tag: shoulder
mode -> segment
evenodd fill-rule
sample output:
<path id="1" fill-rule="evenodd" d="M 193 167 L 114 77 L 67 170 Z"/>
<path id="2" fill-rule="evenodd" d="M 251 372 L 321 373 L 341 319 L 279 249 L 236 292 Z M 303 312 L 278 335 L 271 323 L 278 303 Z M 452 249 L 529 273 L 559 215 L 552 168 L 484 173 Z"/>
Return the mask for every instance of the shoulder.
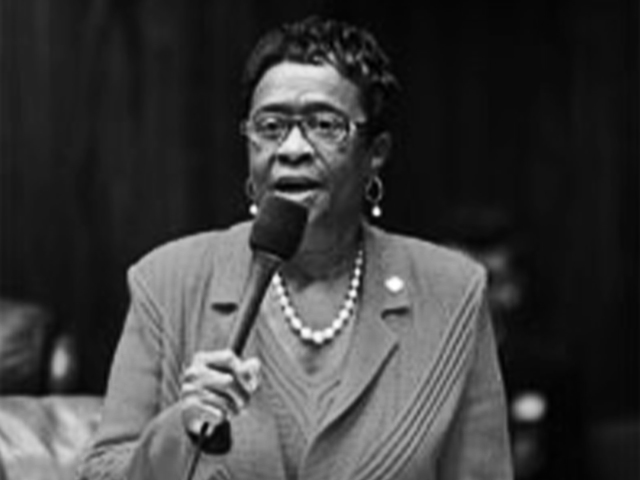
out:
<path id="1" fill-rule="evenodd" d="M 374 228 L 374 235 L 382 245 L 383 253 L 393 261 L 402 258 L 409 262 L 414 270 L 429 277 L 433 282 L 454 288 L 465 285 L 472 281 L 486 276 L 485 267 L 462 250 L 433 242 L 429 240 L 407 235 L 384 231 L 380 229 Z"/>
<path id="2" fill-rule="evenodd" d="M 193 281 L 210 274 L 214 264 L 236 245 L 247 243 L 241 241 L 248 233 L 248 223 L 240 223 L 225 229 L 202 232 L 179 238 L 158 246 L 150 251 L 133 264 L 130 270 L 130 276 L 144 278 L 145 282 L 157 283 L 160 281 L 171 284 L 182 283 L 189 280 Z"/>
<path id="3" fill-rule="evenodd" d="M 471 296 L 478 300 L 485 290 L 487 279 L 487 273 L 485 267 L 466 253 L 460 250 L 424 239 L 401 234 L 381 232 L 382 240 L 389 245 L 388 250 L 393 261 L 403 265 L 412 279 L 412 283 L 422 296 L 440 304 L 441 308 L 450 313 Z"/>
<path id="4" fill-rule="evenodd" d="M 426 274 L 436 283 L 440 284 L 444 287 L 459 288 L 469 283 L 483 279 L 486 275 L 486 268 L 464 251 L 426 240 L 407 236 L 396 236 L 398 242 L 402 244 L 419 272 Z"/>

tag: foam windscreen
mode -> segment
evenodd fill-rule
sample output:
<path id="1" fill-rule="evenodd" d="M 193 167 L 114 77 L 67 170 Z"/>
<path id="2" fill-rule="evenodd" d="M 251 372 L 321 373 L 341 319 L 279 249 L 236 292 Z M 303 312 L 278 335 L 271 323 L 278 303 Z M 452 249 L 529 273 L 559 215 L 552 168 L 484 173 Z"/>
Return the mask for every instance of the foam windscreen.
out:
<path id="1" fill-rule="evenodd" d="M 308 212 L 307 208 L 300 204 L 276 195 L 271 195 L 264 198 L 261 203 L 259 213 L 252 228 L 249 245 L 253 250 L 267 253 L 285 261 L 291 258 L 296 252 L 302 239 L 307 221 Z"/>

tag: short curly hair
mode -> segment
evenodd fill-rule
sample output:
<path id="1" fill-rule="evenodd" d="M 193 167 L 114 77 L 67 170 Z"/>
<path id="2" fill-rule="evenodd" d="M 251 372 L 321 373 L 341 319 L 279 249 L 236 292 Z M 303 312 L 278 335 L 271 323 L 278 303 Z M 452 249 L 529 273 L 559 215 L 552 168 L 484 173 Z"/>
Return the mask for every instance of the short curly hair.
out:
<path id="1" fill-rule="evenodd" d="M 397 95 L 399 91 L 399 84 L 390 69 L 390 61 L 370 32 L 344 22 L 312 16 L 295 23 L 286 24 L 267 33 L 259 41 L 247 60 L 243 77 L 243 102 L 248 111 L 255 87 L 268 69 L 280 63 L 288 61 L 297 63 L 318 65 L 327 64 L 332 65 L 338 72 L 357 86 L 361 95 L 361 101 L 367 117 L 367 133 L 372 137 L 390 128 L 391 119 L 395 115 Z"/>

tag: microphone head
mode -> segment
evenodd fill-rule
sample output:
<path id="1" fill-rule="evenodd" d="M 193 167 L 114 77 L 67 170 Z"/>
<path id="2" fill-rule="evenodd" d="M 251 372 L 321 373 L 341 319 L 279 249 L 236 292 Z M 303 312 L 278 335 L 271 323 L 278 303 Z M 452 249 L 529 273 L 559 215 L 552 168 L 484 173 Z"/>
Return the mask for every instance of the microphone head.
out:
<path id="1" fill-rule="evenodd" d="M 249 242 L 252 250 L 264 252 L 272 255 L 283 261 L 290 259 L 297 251 L 301 242 L 307 222 L 308 212 L 307 208 L 300 204 L 276 195 L 270 195 L 265 197 L 261 203 L 259 213 L 253 225 Z"/>

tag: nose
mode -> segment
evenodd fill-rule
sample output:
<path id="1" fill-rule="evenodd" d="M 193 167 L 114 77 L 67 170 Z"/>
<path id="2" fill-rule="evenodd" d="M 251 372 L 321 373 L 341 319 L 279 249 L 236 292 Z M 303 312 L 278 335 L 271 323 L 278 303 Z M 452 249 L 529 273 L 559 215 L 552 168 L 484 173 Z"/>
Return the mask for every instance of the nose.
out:
<path id="1" fill-rule="evenodd" d="M 279 146 L 276 153 L 280 159 L 291 162 L 297 162 L 306 160 L 312 157 L 315 150 L 303 133 L 299 125 L 294 125 Z"/>

